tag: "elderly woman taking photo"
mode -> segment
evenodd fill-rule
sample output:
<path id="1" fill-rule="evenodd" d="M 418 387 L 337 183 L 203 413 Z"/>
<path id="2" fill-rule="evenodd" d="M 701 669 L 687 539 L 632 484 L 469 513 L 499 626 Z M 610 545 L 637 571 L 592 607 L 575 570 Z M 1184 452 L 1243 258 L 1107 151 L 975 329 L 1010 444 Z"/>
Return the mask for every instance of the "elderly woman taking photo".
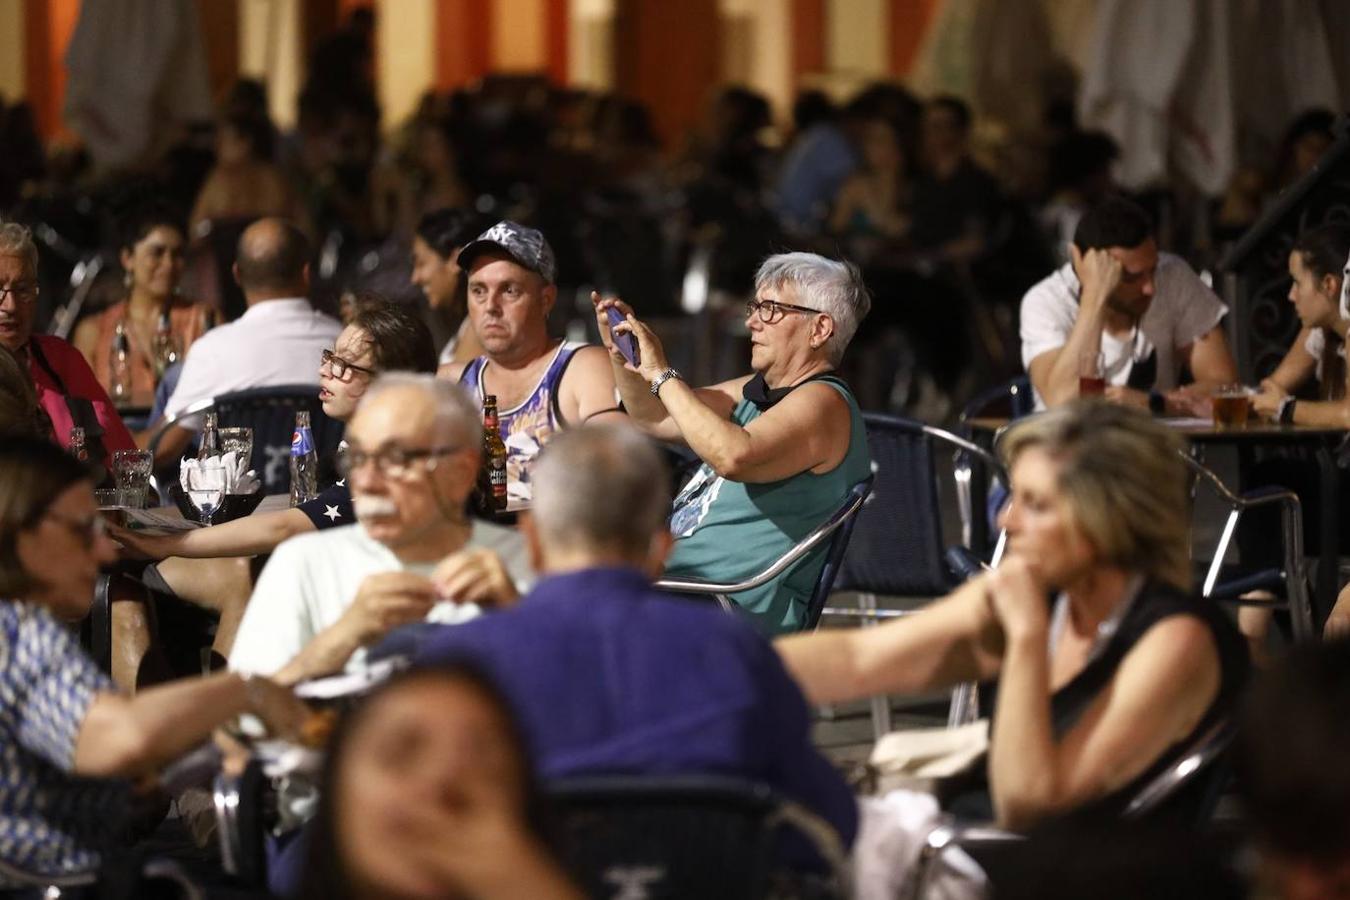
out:
<path id="1" fill-rule="evenodd" d="M 1077 401 L 1017 424 L 1007 433 L 1001 449 L 1011 471 L 1011 498 L 1001 517 L 1008 536 L 1007 554 L 998 568 L 971 581 L 912 617 L 873 629 L 821 632 L 779 640 L 780 653 L 812 702 L 833 702 L 879 694 L 926 692 L 964 682 L 998 679 L 997 706 L 992 716 L 986 784 L 954 805 L 956 812 L 995 819 L 1015 830 L 1070 812 L 1115 816 L 1140 787 L 1226 712 L 1247 671 L 1243 642 L 1219 609 L 1190 593 L 1187 478 L 1176 435 L 1141 412 L 1095 401 Z"/>
<path id="2" fill-rule="evenodd" d="M 97 869 L 103 854 L 125 850 L 123 830 L 130 780 L 142 778 L 209 737 L 214 728 L 245 711 L 289 732 L 303 717 L 304 707 L 287 692 L 265 680 L 228 674 L 162 686 L 130 698 L 120 695 L 80 647 L 69 625 L 87 615 L 100 566 L 116 556 L 94 501 L 89 469 L 49 443 L 28 437 L 0 439 L 0 737 L 0 858 L 12 865 L 44 876 Z"/>

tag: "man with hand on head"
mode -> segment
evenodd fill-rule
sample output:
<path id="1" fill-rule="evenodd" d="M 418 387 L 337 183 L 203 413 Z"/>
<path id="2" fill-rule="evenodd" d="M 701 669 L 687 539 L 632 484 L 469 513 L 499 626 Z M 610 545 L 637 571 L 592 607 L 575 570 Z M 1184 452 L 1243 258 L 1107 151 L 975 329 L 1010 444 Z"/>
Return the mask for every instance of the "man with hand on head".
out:
<path id="1" fill-rule="evenodd" d="M 511 603 L 529 576 L 522 540 L 513 530 L 469 519 L 464 508 L 478 477 L 482 438 L 477 409 L 459 386 L 429 376 L 398 373 L 379 377 L 367 391 L 347 429 L 348 450 L 340 465 L 350 489 L 358 524 L 302 535 L 280 544 L 260 577 L 239 629 L 229 660 L 232 670 L 268 674 L 286 684 L 363 666 L 365 648 L 399 625 L 425 620 L 454 624 L 475 617 L 482 607 Z"/>
<path id="2" fill-rule="evenodd" d="M 1108 197 L 1082 216 L 1070 248 L 1072 260 L 1031 288 L 1021 302 L 1022 359 L 1035 390 L 1037 409 L 1060 405 L 1078 397 L 1084 360 L 1099 361 L 1107 399 L 1169 415 L 1209 415 L 1208 396 L 1217 388 L 1237 381 L 1237 369 L 1220 323 L 1228 309 L 1182 258 L 1158 251 L 1150 218 L 1140 207 L 1122 197 Z M 1183 367 L 1189 370 L 1195 383 L 1179 387 Z"/>

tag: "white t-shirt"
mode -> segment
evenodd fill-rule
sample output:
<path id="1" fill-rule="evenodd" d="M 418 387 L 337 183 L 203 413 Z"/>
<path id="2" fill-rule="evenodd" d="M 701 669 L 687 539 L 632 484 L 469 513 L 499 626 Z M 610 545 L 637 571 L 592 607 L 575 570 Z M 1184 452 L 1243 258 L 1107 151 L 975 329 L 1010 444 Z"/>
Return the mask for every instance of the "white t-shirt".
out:
<path id="1" fill-rule="evenodd" d="M 436 564 L 404 564 L 385 546 L 370 538 L 360 523 L 293 537 L 277 547 L 260 576 L 239 628 L 230 657 L 230 668 L 241 672 L 270 675 L 288 664 L 315 636 L 338 621 L 352 601 L 365 577 L 382 572 L 407 571 L 428 576 Z M 533 580 L 523 538 L 513 529 L 476 521 L 466 547 L 493 549 L 500 557 L 522 594 Z M 456 625 L 482 613 L 478 605 L 443 602 L 433 607 L 426 621 Z M 348 672 L 363 668 L 365 651 L 358 650 L 347 663 Z"/>
<path id="2" fill-rule="evenodd" d="M 1310 330 L 1304 344 L 1304 350 L 1316 363 L 1315 377 L 1320 382 L 1323 378 L 1322 368 L 1326 337 L 1324 328 L 1317 327 Z M 1344 343 L 1337 348 L 1337 354 L 1342 357 L 1346 357 L 1346 349 Z"/>
<path id="3" fill-rule="evenodd" d="M 165 416 L 177 415 L 194 403 L 223 394 L 255 387 L 291 385 L 318 385 L 321 352 L 334 346 L 343 326 L 337 320 L 315 310 L 305 298 L 265 300 L 254 304 L 239 319 L 209 331 L 192 344 L 184 360 L 180 378 L 165 408 Z"/>
<path id="4" fill-rule="evenodd" d="M 1103 332 L 1101 344 L 1108 384 L 1126 385 L 1135 362 L 1146 360 L 1156 349 L 1157 375 L 1153 388 L 1164 391 L 1176 387 L 1184 360 L 1180 352 L 1214 328 L 1227 312 L 1227 307 L 1201 280 L 1186 262 L 1173 254 L 1160 253 L 1155 278 L 1155 293 L 1151 304 L 1132 333 L 1122 338 Z M 1028 290 L 1021 303 L 1020 328 L 1023 366 L 1029 370 L 1033 359 L 1066 343 L 1077 316 L 1080 285 L 1071 265 L 1066 264 Z M 1036 409 L 1045 408 L 1037 391 Z"/>

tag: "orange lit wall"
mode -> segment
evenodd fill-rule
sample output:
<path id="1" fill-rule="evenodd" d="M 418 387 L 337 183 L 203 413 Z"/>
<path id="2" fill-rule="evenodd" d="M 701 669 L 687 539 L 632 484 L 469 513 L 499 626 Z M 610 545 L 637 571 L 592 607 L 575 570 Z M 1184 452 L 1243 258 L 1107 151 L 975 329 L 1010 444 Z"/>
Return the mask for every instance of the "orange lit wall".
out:
<path id="1" fill-rule="evenodd" d="M 903 77 L 909 73 L 937 4 L 937 0 L 890 0 L 890 71 L 894 76 Z"/>
<path id="2" fill-rule="evenodd" d="M 41 133 L 45 138 L 63 133 L 62 110 L 66 82 L 65 52 L 78 20 L 80 0 L 26 0 L 24 9 L 25 35 L 25 70 L 26 92 Z"/>

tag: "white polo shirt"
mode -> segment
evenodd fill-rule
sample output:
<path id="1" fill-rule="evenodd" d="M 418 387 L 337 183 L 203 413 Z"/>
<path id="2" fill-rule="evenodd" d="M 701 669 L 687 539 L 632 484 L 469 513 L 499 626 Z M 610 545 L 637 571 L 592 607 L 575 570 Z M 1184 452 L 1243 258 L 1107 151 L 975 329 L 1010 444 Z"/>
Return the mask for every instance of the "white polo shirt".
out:
<path id="1" fill-rule="evenodd" d="M 369 537 L 360 523 L 293 537 L 278 546 L 260 575 L 236 636 L 229 660 L 230 669 L 251 674 L 271 675 L 289 663 L 312 639 L 339 620 L 355 598 L 360 585 L 370 575 L 401 570 L 429 576 L 436 564 L 403 564 L 390 549 Z M 518 590 L 523 593 L 534 581 L 523 538 L 513 529 L 474 520 L 472 533 L 465 548 L 487 548 L 498 553 Z M 443 602 L 432 608 L 426 621 L 454 625 L 480 615 L 478 605 Z M 362 669 L 366 652 L 361 649 L 346 663 L 348 672 Z"/>
<path id="2" fill-rule="evenodd" d="M 257 387 L 299 384 L 318 386 L 321 350 L 333 347 L 343 327 L 339 321 L 314 309 L 305 298 L 287 298 L 255 302 L 239 319 L 216 328 L 203 335 L 189 348 L 178 383 L 165 408 L 165 416 L 177 415 L 193 403 L 227 393 Z"/>
<path id="3" fill-rule="evenodd" d="M 1185 261 L 1171 253 L 1160 253 L 1156 272 L 1154 298 L 1133 332 L 1123 338 L 1103 333 L 1101 342 L 1107 384 L 1126 385 L 1134 364 L 1156 351 L 1157 375 L 1154 388 L 1163 392 L 1177 386 L 1183 361 L 1182 351 L 1218 325 L 1227 311 L 1226 305 L 1207 287 Z M 1031 361 L 1042 354 L 1065 345 L 1078 315 L 1080 285 L 1071 264 L 1066 264 L 1032 287 L 1022 299 L 1020 317 L 1021 352 L 1023 365 L 1029 371 Z M 1044 402 L 1037 391 L 1036 409 L 1044 409 Z"/>

